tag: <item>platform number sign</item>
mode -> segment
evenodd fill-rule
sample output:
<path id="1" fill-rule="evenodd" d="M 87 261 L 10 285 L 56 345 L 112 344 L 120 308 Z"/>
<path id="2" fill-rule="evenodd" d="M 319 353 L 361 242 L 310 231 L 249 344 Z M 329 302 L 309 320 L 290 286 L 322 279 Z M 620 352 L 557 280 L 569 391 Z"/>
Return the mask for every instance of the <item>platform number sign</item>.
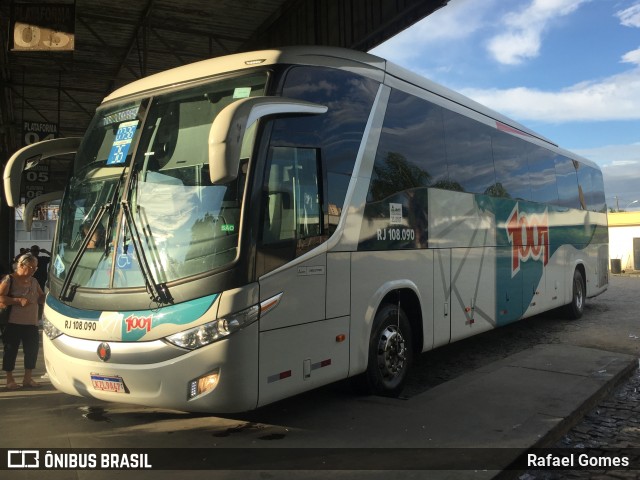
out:
<path id="1" fill-rule="evenodd" d="M 55 123 L 28 121 L 23 121 L 23 141 L 25 146 L 42 141 L 53 139 L 58 137 L 58 125 Z"/>
<path id="2" fill-rule="evenodd" d="M 24 186 L 24 196 L 27 202 L 40 195 L 45 193 L 45 184 L 49 182 L 50 176 L 49 166 L 45 164 L 40 164 L 24 172 L 25 183 Z"/>
<path id="3" fill-rule="evenodd" d="M 23 190 L 22 194 L 27 202 L 47 191 L 47 185 L 50 180 L 50 170 L 48 162 L 42 162 L 23 172 Z M 23 141 L 25 146 L 42 141 L 53 139 L 58 137 L 58 125 L 53 123 L 30 121 L 23 121 Z"/>

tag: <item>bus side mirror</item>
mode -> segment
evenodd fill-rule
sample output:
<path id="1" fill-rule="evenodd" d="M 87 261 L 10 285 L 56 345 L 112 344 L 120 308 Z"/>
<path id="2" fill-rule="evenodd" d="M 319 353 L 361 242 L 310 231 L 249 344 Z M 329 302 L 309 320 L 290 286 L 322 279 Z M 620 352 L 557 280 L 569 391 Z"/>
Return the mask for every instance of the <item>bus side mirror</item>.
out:
<path id="1" fill-rule="evenodd" d="M 25 225 L 25 229 L 28 233 L 32 230 L 33 214 L 35 207 L 43 203 L 47 202 L 51 202 L 56 200 L 60 200 L 63 196 L 64 191 L 60 190 L 40 195 L 34 198 L 27 203 L 24 208 L 23 217 Z"/>
<path id="2" fill-rule="evenodd" d="M 20 186 L 22 174 L 24 170 L 37 164 L 42 160 L 49 157 L 60 155 L 76 153 L 80 145 L 82 137 L 69 137 L 67 138 L 58 138 L 34 143 L 22 148 L 12 155 L 8 161 L 4 170 L 3 179 L 6 200 L 9 207 L 14 207 L 20 203 Z"/>
<path id="3" fill-rule="evenodd" d="M 210 179 L 212 184 L 225 184 L 237 178 L 240 159 L 240 153 L 247 130 L 259 119 L 268 116 L 301 115 L 313 115 L 325 113 L 329 107 L 309 102 L 281 97 L 263 97 L 250 97 L 235 102 L 227 106 L 216 116 L 210 130 L 208 145 Z"/>

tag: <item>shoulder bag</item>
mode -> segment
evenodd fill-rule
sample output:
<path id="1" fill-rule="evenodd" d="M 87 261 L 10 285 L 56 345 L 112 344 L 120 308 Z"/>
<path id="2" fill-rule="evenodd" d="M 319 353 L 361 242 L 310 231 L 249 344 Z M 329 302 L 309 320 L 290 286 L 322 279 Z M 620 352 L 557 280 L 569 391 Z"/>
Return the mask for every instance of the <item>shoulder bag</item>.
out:
<path id="1" fill-rule="evenodd" d="M 0 330 L 4 330 L 9 321 L 9 318 L 11 310 L 12 305 L 8 305 L 0 308 Z M 9 279 L 9 288 L 6 296 L 10 296 L 12 281 L 11 275 L 8 275 Z"/>

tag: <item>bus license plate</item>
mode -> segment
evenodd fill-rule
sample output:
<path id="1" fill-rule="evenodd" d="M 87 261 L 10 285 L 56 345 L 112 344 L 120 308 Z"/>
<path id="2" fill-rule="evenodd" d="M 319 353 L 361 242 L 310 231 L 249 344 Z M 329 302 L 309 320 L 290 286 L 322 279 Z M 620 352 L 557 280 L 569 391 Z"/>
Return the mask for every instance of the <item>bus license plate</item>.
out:
<path id="1" fill-rule="evenodd" d="M 117 376 L 110 376 L 95 374 L 91 374 L 91 379 L 92 385 L 95 390 L 111 392 L 116 393 L 127 393 L 124 383 L 122 378 Z"/>

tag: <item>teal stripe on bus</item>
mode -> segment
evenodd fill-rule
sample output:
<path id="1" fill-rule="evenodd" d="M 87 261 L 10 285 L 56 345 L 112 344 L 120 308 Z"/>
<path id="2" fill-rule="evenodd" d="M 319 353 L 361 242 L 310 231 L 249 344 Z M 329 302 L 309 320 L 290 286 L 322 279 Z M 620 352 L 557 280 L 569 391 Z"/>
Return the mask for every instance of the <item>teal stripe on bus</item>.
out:
<path id="1" fill-rule="evenodd" d="M 220 294 L 214 294 L 185 302 L 156 309 L 141 310 L 133 311 L 117 311 L 125 318 L 131 315 L 135 315 L 139 317 L 162 315 L 165 320 L 163 323 L 186 324 L 202 316 L 211 306 Z M 50 295 L 47 298 L 47 304 L 56 312 L 72 319 L 80 319 L 90 321 L 98 321 L 103 312 L 98 310 L 92 310 L 78 309 L 62 303 Z"/>

